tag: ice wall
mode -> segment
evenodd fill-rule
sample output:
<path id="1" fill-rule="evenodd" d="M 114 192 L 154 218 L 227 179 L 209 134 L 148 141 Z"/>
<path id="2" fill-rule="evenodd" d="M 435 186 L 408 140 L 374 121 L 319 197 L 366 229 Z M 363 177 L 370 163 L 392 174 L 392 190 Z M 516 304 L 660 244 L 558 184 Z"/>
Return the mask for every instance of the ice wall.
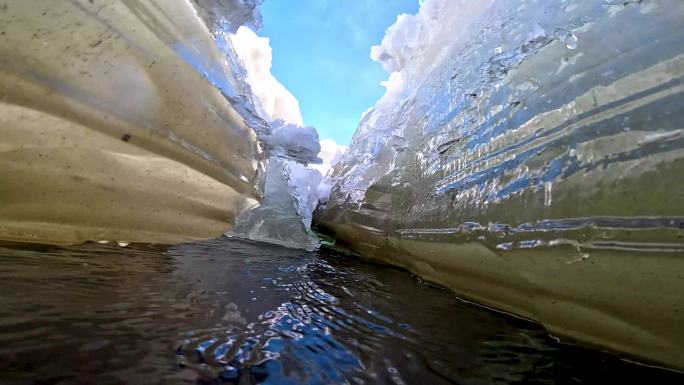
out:
<path id="1" fill-rule="evenodd" d="M 259 199 L 259 151 L 256 134 L 263 125 L 250 99 L 233 51 L 221 46 L 220 30 L 234 30 L 253 19 L 257 1 L 159 1 L 155 0 L 109 1 L 34 1 L 12 0 L 3 2 L 0 13 L 0 181 L 0 239 L 55 243 L 75 243 L 89 240 L 173 242 L 214 237 L 231 227 L 236 214 Z"/>
<path id="2" fill-rule="evenodd" d="M 616 1 L 594 0 L 536 1 L 528 0 L 456 1 L 429 0 L 422 3 L 419 14 L 400 16 L 371 54 L 389 73 L 386 94 L 362 119 L 350 147 L 332 174 L 335 182 L 329 202 L 317 219 L 319 229 L 335 236 L 339 242 L 367 256 L 405 267 L 429 280 L 448 286 L 467 298 L 542 322 L 555 335 L 627 354 L 649 361 L 684 368 L 681 297 L 684 284 L 678 272 L 684 271 L 684 201 L 682 175 L 684 168 L 684 2 L 671 0 Z"/>
<path id="3" fill-rule="evenodd" d="M 319 163 L 319 139 L 315 128 L 304 126 L 296 98 L 274 78 L 270 71 L 272 53 L 267 39 L 259 37 L 249 28 L 260 28 L 259 0 L 199 0 L 176 2 L 149 0 L 88 2 L 79 0 L 41 4 L 30 1 L 9 1 L 2 8 L 3 37 L 0 41 L 0 120 L 0 168 L 4 183 L 0 188 L 0 238 L 52 243 L 75 243 L 89 240 L 114 241 L 175 242 L 213 237 L 231 228 L 238 213 L 255 206 L 263 195 L 266 170 L 273 170 L 286 186 L 295 209 L 290 220 L 301 222 L 305 232 L 293 237 L 306 238 L 303 248 L 309 248 L 311 213 L 318 200 L 319 173 L 296 164 Z M 265 202 L 280 202 L 269 197 Z"/>

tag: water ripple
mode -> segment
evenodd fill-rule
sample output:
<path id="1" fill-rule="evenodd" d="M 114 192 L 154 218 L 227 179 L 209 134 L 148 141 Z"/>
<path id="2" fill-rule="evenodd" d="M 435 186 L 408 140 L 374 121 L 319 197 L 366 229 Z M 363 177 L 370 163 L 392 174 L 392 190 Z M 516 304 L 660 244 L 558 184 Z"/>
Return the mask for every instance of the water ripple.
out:
<path id="1" fill-rule="evenodd" d="M 420 283 L 404 271 L 368 263 L 327 250 L 311 253 L 241 241 L 224 239 L 168 248 L 137 245 L 127 247 L 93 244 L 65 248 L 33 245 L 0 245 L 0 382 L 12 384 L 112 384 L 135 383 L 168 384 L 459 384 L 566 383 L 571 376 L 581 383 L 603 383 L 617 379 L 645 379 L 658 384 L 681 383 L 682 377 L 676 374 L 627 364 L 612 356 L 557 344 L 535 325 L 465 303 L 448 292 Z"/>

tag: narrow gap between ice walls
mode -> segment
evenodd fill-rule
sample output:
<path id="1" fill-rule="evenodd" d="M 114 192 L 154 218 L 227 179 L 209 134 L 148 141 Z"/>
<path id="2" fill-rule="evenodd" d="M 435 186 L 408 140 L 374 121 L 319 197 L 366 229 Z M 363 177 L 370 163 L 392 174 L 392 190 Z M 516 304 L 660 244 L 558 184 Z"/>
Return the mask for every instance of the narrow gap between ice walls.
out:
<path id="1" fill-rule="evenodd" d="M 260 204 L 238 216 L 235 227 L 228 235 L 248 238 L 254 240 L 274 243 L 289 247 L 313 250 L 319 246 L 319 241 L 311 230 L 312 216 L 319 202 L 327 200 L 330 188 L 321 171 L 327 173 L 330 167 L 329 158 L 325 165 L 320 157 L 321 146 L 317 130 L 313 127 L 304 125 L 298 101 L 271 73 L 271 49 L 268 38 L 257 36 L 251 28 L 241 27 L 234 34 L 230 34 L 227 39 L 230 48 L 236 52 L 244 71 L 244 79 L 250 88 L 255 110 L 264 121 L 263 128 L 259 133 L 260 145 L 264 152 L 265 176 L 263 187 L 264 197 Z"/>

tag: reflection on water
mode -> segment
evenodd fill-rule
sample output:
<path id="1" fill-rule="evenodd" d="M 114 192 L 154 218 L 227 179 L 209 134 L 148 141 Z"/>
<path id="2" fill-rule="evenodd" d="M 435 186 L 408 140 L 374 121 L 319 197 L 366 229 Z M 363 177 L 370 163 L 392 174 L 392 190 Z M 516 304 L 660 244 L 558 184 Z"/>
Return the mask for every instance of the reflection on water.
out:
<path id="1" fill-rule="evenodd" d="M 509 384 L 640 383 L 684 383 L 684 375 L 624 363 L 610 355 L 559 345 L 533 324 L 461 302 L 451 293 L 420 283 L 404 271 L 368 263 L 330 251 L 312 253 L 235 240 L 220 240 L 171 247 L 95 245 L 90 244 L 66 248 L 35 245 L 5 245 L 0 247 L 0 384 L 111 384 L 134 383 L 171 384 L 254 384 L 377 384 Z"/>

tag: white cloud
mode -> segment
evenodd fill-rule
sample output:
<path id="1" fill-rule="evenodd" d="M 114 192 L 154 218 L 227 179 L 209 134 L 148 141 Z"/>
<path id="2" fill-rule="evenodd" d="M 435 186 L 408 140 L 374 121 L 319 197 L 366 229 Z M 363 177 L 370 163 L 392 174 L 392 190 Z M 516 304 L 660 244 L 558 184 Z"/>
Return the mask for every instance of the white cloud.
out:
<path id="1" fill-rule="evenodd" d="M 247 72 L 246 81 L 250 86 L 255 97 L 257 112 L 264 118 L 270 121 L 280 120 L 297 125 L 303 126 L 303 121 L 298 101 L 291 92 L 280 83 L 271 73 L 272 59 L 272 49 L 268 38 L 257 36 L 255 32 L 243 25 L 230 38 L 232 45 L 243 63 Z"/>

